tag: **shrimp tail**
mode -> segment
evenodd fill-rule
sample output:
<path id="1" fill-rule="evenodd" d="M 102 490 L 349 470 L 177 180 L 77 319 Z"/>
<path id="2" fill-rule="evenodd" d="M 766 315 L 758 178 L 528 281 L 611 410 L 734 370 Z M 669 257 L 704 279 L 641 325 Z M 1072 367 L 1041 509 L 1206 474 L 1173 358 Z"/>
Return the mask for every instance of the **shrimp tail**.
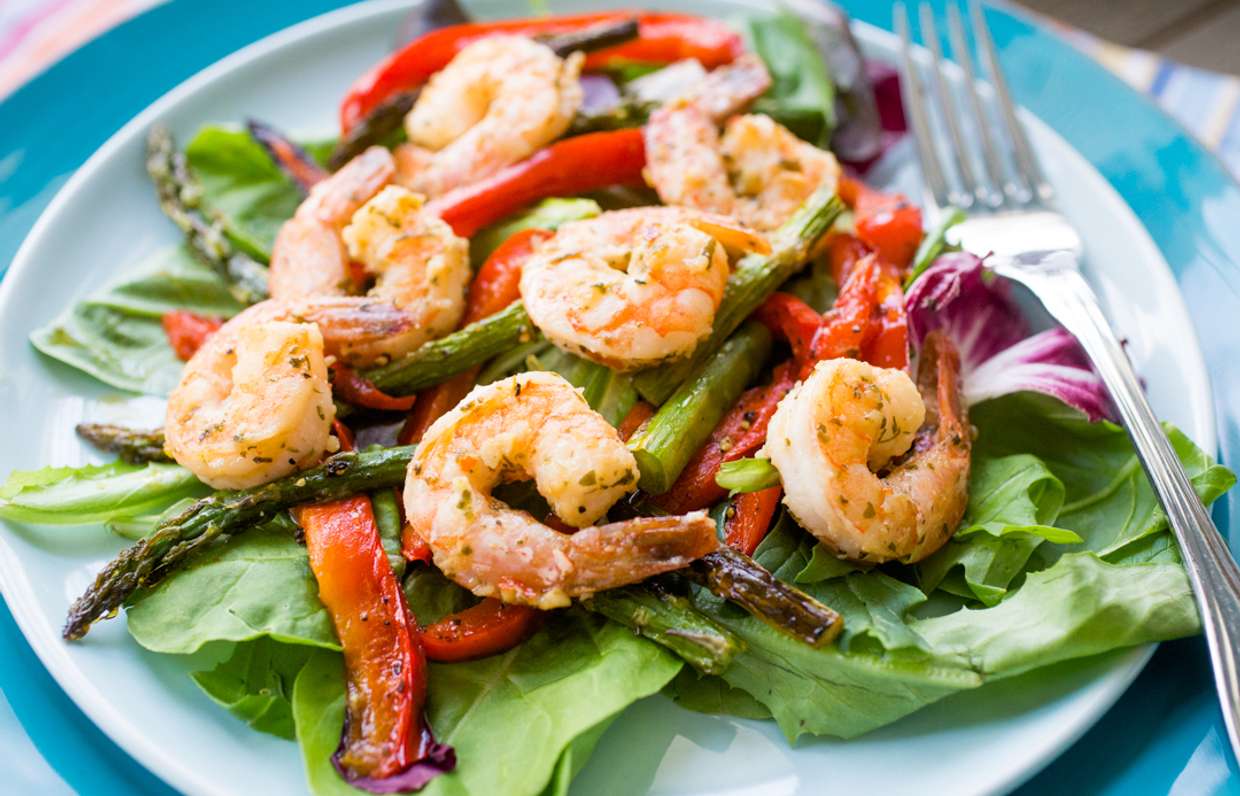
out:
<path id="1" fill-rule="evenodd" d="M 954 345 L 942 331 L 936 330 L 928 335 L 923 343 L 918 366 L 917 385 L 926 407 L 926 416 L 913 448 L 920 450 L 938 442 L 962 447 L 967 456 L 971 444 L 967 410 L 961 398 L 960 357 Z"/>
<path id="2" fill-rule="evenodd" d="M 582 595 L 612 587 L 616 584 L 617 565 L 620 561 L 626 572 L 625 582 L 633 582 L 683 567 L 718 548 L 716 524 L 704 511 L 677 516 L 643 517 L 583 529 L 570 537 L 569 555 L 574 563 L 572 592 Z"/>
<path id="3" fill-rule="evenodd" d="M 689 100 L 716 123 L 720 123 L 729 117 L 740 112 L 769 89 L 772 83 L 772 78 L 763 61 L 757 56 L 748 54 L 738 58 L 730 64 L 718 68 L 709 73 L 690 93 Z"/>
<path id="4" fill-rule="evenodd" d="M 409 330 L 415 325 L 416 319 L 408 313 L 389 303 L 358 297 L 334 297 L 310 301 L 297 308 L 299 315 L 307 321 L 317 324 L 329 349 L 335 350 L 343 346 L 354 346 L 380 341 Z"/>

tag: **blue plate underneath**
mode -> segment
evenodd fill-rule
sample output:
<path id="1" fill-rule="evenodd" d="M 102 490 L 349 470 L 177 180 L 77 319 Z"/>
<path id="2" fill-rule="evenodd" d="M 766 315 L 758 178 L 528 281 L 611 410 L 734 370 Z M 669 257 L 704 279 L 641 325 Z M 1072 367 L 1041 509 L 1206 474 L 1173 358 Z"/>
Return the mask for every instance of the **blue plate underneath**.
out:
<path id="1" fill-rule="evenodd" d="M 1240 458 L 1240 342 L 1235 321 L 1240 315 L 1240 190 L 1217 160 L 1153 105 L 1072 46 L 1020 17 L 992 11 L 989 18 L 1017 99 L 1050 124 L 1092 162 L 1142 219 L 1174 270 L 1195 323 L 1212 378 L 1221 458 L 1235 469 Z M 227 54 L 275 31 L 344 4 L 330 0 L 194 3 L 183 0 L 162 5 L 112 30 L 61 61 L 0 104 L 0 264 L 8 263 L 39 213 L 66 179 L 117 129 L 170 88 Z M 1202 639 L 1163 644 L 1144 672 L 1112 710 L 1075 745 L 1023 788 L 1021 793 L 1240 793 L 1240 777 L 1217 709 Z M 29 649 L 5 606 L 0 605 L 0 767 L 5 773 L 3 791 L 17 793 L 164 794 L 172 792 L 102 734 L 62 692 Z M 891 29 L 891 9 L 875 0 L 842 0 L 841 5 L 856 19 Z M 1240 490 L 1234 490 L 1215 510 L 1216 521 L 1227 529 L 1240 501 Z"/>

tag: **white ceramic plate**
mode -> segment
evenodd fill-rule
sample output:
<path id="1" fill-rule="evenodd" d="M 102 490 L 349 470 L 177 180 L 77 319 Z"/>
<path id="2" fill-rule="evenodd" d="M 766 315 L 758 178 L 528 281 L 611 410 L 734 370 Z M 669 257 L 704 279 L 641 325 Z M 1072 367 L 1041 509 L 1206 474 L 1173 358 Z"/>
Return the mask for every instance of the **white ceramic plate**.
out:
<path id="1" fill-rule="evenodd" d="M 260 41 L 199 74 L 161 99 L 109 140 L 66 185 L 31 232 L 0 289 L 0 403 L 7 409 L 0 473 L 50 464 L 75 465 L 96 459 L 74 437 L 72 426 L 81 419 L 155 419 L 149 401 L 129 401 L 64 366 L 43 359 L 26 343 L 30 332 L 115 276 L 116 270 L 177 239 L 174 228 L 161 216 L 142 166 L 143 134 L 153 121 L 163 121 L 184 141 L 202 123 L 260 117 L 286 130 L 315 135 L 331 133 L 336 102 L 353 77 L 382 57 L 409 2 L 377 2 L 343 9 Z M 789 747 L 772 723 L 710 717 L 683 711 L 659 696 L 640 702 L 614 724 L 574 786 L 580 793 L 789 793 L 831 790 L 891 793 L 988 793 L 1013 788 L 1072 742 L 1110 706 L 1148 659 L 1149 647 L 1073 663 L 952 697 L 887 728 L 850 742 L 815 740 Z M 146 653 L 128 638 L 121 621 L 103 623 L 82 643 L 66 645 L 58 635 L 66 607 L 121 544 L 92 529 L 46 532 L 7 526 L 0 535 L 0 586 L 24 634 L 56 680 L 99 726 L 139 761 L 180 790 L 197 794 L 294 794 L 306 791 L 295 745 L 252 731 L 201 695 L 185 675 L 195 661 Z M 1148 384 L 1155 408 L 1212 451 L 1214 427 L 1207 378 L 1191 325 L 1169 270 L 1142 226 L 1104 180 L 1054 133 L 1030 118 L 1032 136 L 1066 211 L 1084 233 L 1093 277 Z M 764 6 L 763 0 L 653 1 L 650 6 L 726 15 Z M 895 46 L 889 35 L 867 27 L 856 31 L 869 54 L 891 59 Z M 468 5 L 484 17 L 527 13 L 518 0 L 479 0 Z M 895 151 L 881 169 L 897 180 L 914 178 L 907 152 Z M 621 3 L 552 2 L 552 11 L 576 11 Z"/>

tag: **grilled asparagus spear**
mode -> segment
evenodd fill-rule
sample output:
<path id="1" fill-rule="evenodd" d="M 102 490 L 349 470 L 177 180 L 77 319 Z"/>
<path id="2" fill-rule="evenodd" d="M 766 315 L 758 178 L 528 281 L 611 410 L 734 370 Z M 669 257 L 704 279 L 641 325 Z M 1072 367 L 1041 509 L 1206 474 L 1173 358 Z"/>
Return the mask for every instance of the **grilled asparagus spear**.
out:
<path id="1" fill-rule="evenodd" d="M 177 149 L 171 135 L 165 127 L 158 126 L 151 128 L 147 143 L 147 170 L 156 187 L 161 207 L 167 216 L 185 233 L 188 244 L 200 259 L 215 270 L 228 282 L 230 293 L 243 304 L 253 304 L 268 297 L 266 267 L 235 247 L 227 237 L 219 222 L 208 219 L 200 208 L 201 190 L 188 168 L 184 154 Z"/>
<path id="2" fill-rule="evenodd" d="M 181 513 L 162 523 L 152 534 L 122 552 L 101 571 L 87 591 L 71 605 L 63 632 L 65 639 L 81 639 L 95 620 L 111 615 L 138 589 L 154 583 L 197 551 L 273 519 L 279 512 L 303 503 L 335 499 L 362 492 L 402 485 L 413 448 L 405 446 L 369 452 L 346 452 L 336 454 L 317 467 L 251 489 L 222 491 L 197 501 Z"/>
<path id="3" fill-rule="evenodd" d="M 97 423 L 80 423 L 75 428 L 78 435 L 101 450 L 117 453 L 123 461 L 131 463 L 156 462 L 168 462 L 173 461 L 164 450 L 164 434 L 162 429 L 148 430 L 135 429 L 111 424 Z"/>

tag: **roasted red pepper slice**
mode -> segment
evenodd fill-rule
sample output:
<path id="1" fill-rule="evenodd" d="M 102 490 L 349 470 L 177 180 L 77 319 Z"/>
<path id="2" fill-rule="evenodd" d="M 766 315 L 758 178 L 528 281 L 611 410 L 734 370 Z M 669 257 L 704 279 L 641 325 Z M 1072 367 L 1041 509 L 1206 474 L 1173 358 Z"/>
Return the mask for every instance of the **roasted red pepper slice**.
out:
<path id="1" fill-rule="evenodd" d="M 643 401 L 637 400 L 622 420 L 617 429 L 621 439 L 626 441 L 636 433 L 653 415 L 655 410 L 651 405 Z"/>
<path id="2" fill-rule="evenodd" d="M 352 369 L 341 364 L 335 364 L 332 368 L 332 388 L 337 397 L 350 404 L 369 409 L 393 411 L 407 411 L 415 405 L 416 397 L 412 395 L 401 397 L 390 396 L 377 388 L 369 381 Z"/>
<path id="3" fill-rule="evenodd" d="M 470 286 L 467 298 L 464 323 L 469 324 L 501 311 L 520 298 L 519 284 L 524 263 L 533 253 L 537 245 L 554 234 L 548 229 L 532 228 L 519 231 L 511 235 L 493 251 L 481 267 Z"/>
<path id="4" fill-rule="evenodd" d="M 845 233 L 831 235 L 827 248 L 827 253 L 832 274 L 837 286 L 844 284 L 856 263 L 870 253 L 870 248 L 856 237 Z"/>
<path id="5" fill-rule="evenodd" d="M 783 493 L 781 486 L 774 486 L 762 490 L 738 495 L 728 510 L 724 522 L 724 539 L 728 545 L 748 555 L 752 555 L 757 546 L 767 534 Z"/>
<path id="6" fill-rule="evenodd" d="M 871 189 L 859 180 L 841 176 L 839 192 L 841 197 L 854 211 L 856 236 L 875 250 L 883 260 L 902 270 L 910 265 L 923 236 L 921 211 L 902 194 L 890 194 Z"/>
<path id="7" fill-rule="evenodd" d="M 181 310 L 166 312 L 160 320 L 169 344 L 178 358 L 184 361 L 188 361 L 209 336 L 223 325 L 223 319 L 201 315 Z"/>
<path id="8" fill-rule="evenodd" d="M 671 489 L 656 499 L 659 505 L 670 513 L 679 514 L 708 507 L 724 497 L 727 492 L 714 481 L 722 463 L 749 456 L 764 444 L 768 425 L 778 403 L 796 382 L 794 364 L 790 361 L 777 367 L 773 373 L 771 383 L 746 390 L 714 430 L 706 442 L 692 457 Z"/>
<path id="9" fill-rule="evenodd" d="M 338 418 L 333 418 L 332 425 L 332 430 L 338 441 L 340 451 L 350 451 L 354 450 L 354 436 L 351 430 Z"/>
<path id="10" fill-rule="evenodd" d="M 318 583 L 319 597 L 329 613 L 344 653 L 347 682 L 347 710 L 342 739 L 332 761 L 344 777 L 356 786 L 369 789 L 381 787 L 387 792 L 420 788 L 435 776 L 455 768 L 455 755 L 451 747 L 436 743 L 423 717 L 427 684 L 426 662 L 419 637 L 412 625 L 402 592 L 384 552 L 369 497 L 359 496 L 297 509 L 296 518 L 304 531 L 311 568 Z"/>
<path id="11" fill-rule="evenodd" d="M 800 378 L 806 378 L 818 361 L 841 357 L 859 357 L 873 320 L 877 303 L 877 286 L 883 270 L 875 255 L 868 255 L 855 266 L 846 283 L 842 287 L 832 308 L 824 317 L 824 323 L 814 338 L 812 356 L 801 364 Z"/>
<path id="12" fill-rule="evenodd" d="M 754 318 L 765 325 L 775 334 L 788 342 L 792 350 L 794 359 L 804 362 L 811 354 L 814 339 L 823 322 L 823 317 L 816 311 L 801 299 L 788 293 L 775 292 L 755 311 Z"/>
<path id="13" fill-rule="evenodd" d="M 345 134 L 379 105 L 395 94 L 421 86 L 436 72 L 444 68 L 463 47 L 480 37 L 499 32 L 531 36 L 546 36 L 572 32 L 603 23 L 638 18 L 638 36 L 633 40 L 589 54 L 585 65 L 588 70 L 616 60 L 668 63 L 688 58 L 696 59 L 708 68 L 732 61 L 743 51 L 743 42 L 736 32 L 722 22 L 688 15 L 644 12 L 615 11 L 447 26 L 424 34 L 378 64 L 355 81 L 346 94 L 340 108 L 341 131 Z"/>
<path id="14" fill-rule="evenodd" d="M 890 273 L 883 273 L 879 278 L 877 289 L 878 311 L 870 325 L 868 339 L 862 344 L 861 359 L 878 367 L 905 369 L 909 368 L 909 344 L 907 318 L 904 306 L 904 295 L 899 279 Z"/>
<path id="15" fill-rule="evenodd" d="M 538 200 L 553 196 L 570 196 L 615 185 L 636 184 L 641 182 L 645 159 L 643 132 L 639 128 L 585 134 L 562 140 L 541 150 L 525 160 L 507 167 L 489 178 L 455 189 L 427 204 L 427 208 L 450 225 L 458 236 L 471 237 L 481 229 Z"/>
<path id="16" fill-rule="evenodd" d="M 542 612 L 527 606 L 505 604 L 493 598 L 488 598 L 467 609 L 444 617 L 421 631 L 422 645 L 429 660 L 439 662 L 454 662 L 472 660 L 504 652 L 525 640 L 537 629 Z"/>

